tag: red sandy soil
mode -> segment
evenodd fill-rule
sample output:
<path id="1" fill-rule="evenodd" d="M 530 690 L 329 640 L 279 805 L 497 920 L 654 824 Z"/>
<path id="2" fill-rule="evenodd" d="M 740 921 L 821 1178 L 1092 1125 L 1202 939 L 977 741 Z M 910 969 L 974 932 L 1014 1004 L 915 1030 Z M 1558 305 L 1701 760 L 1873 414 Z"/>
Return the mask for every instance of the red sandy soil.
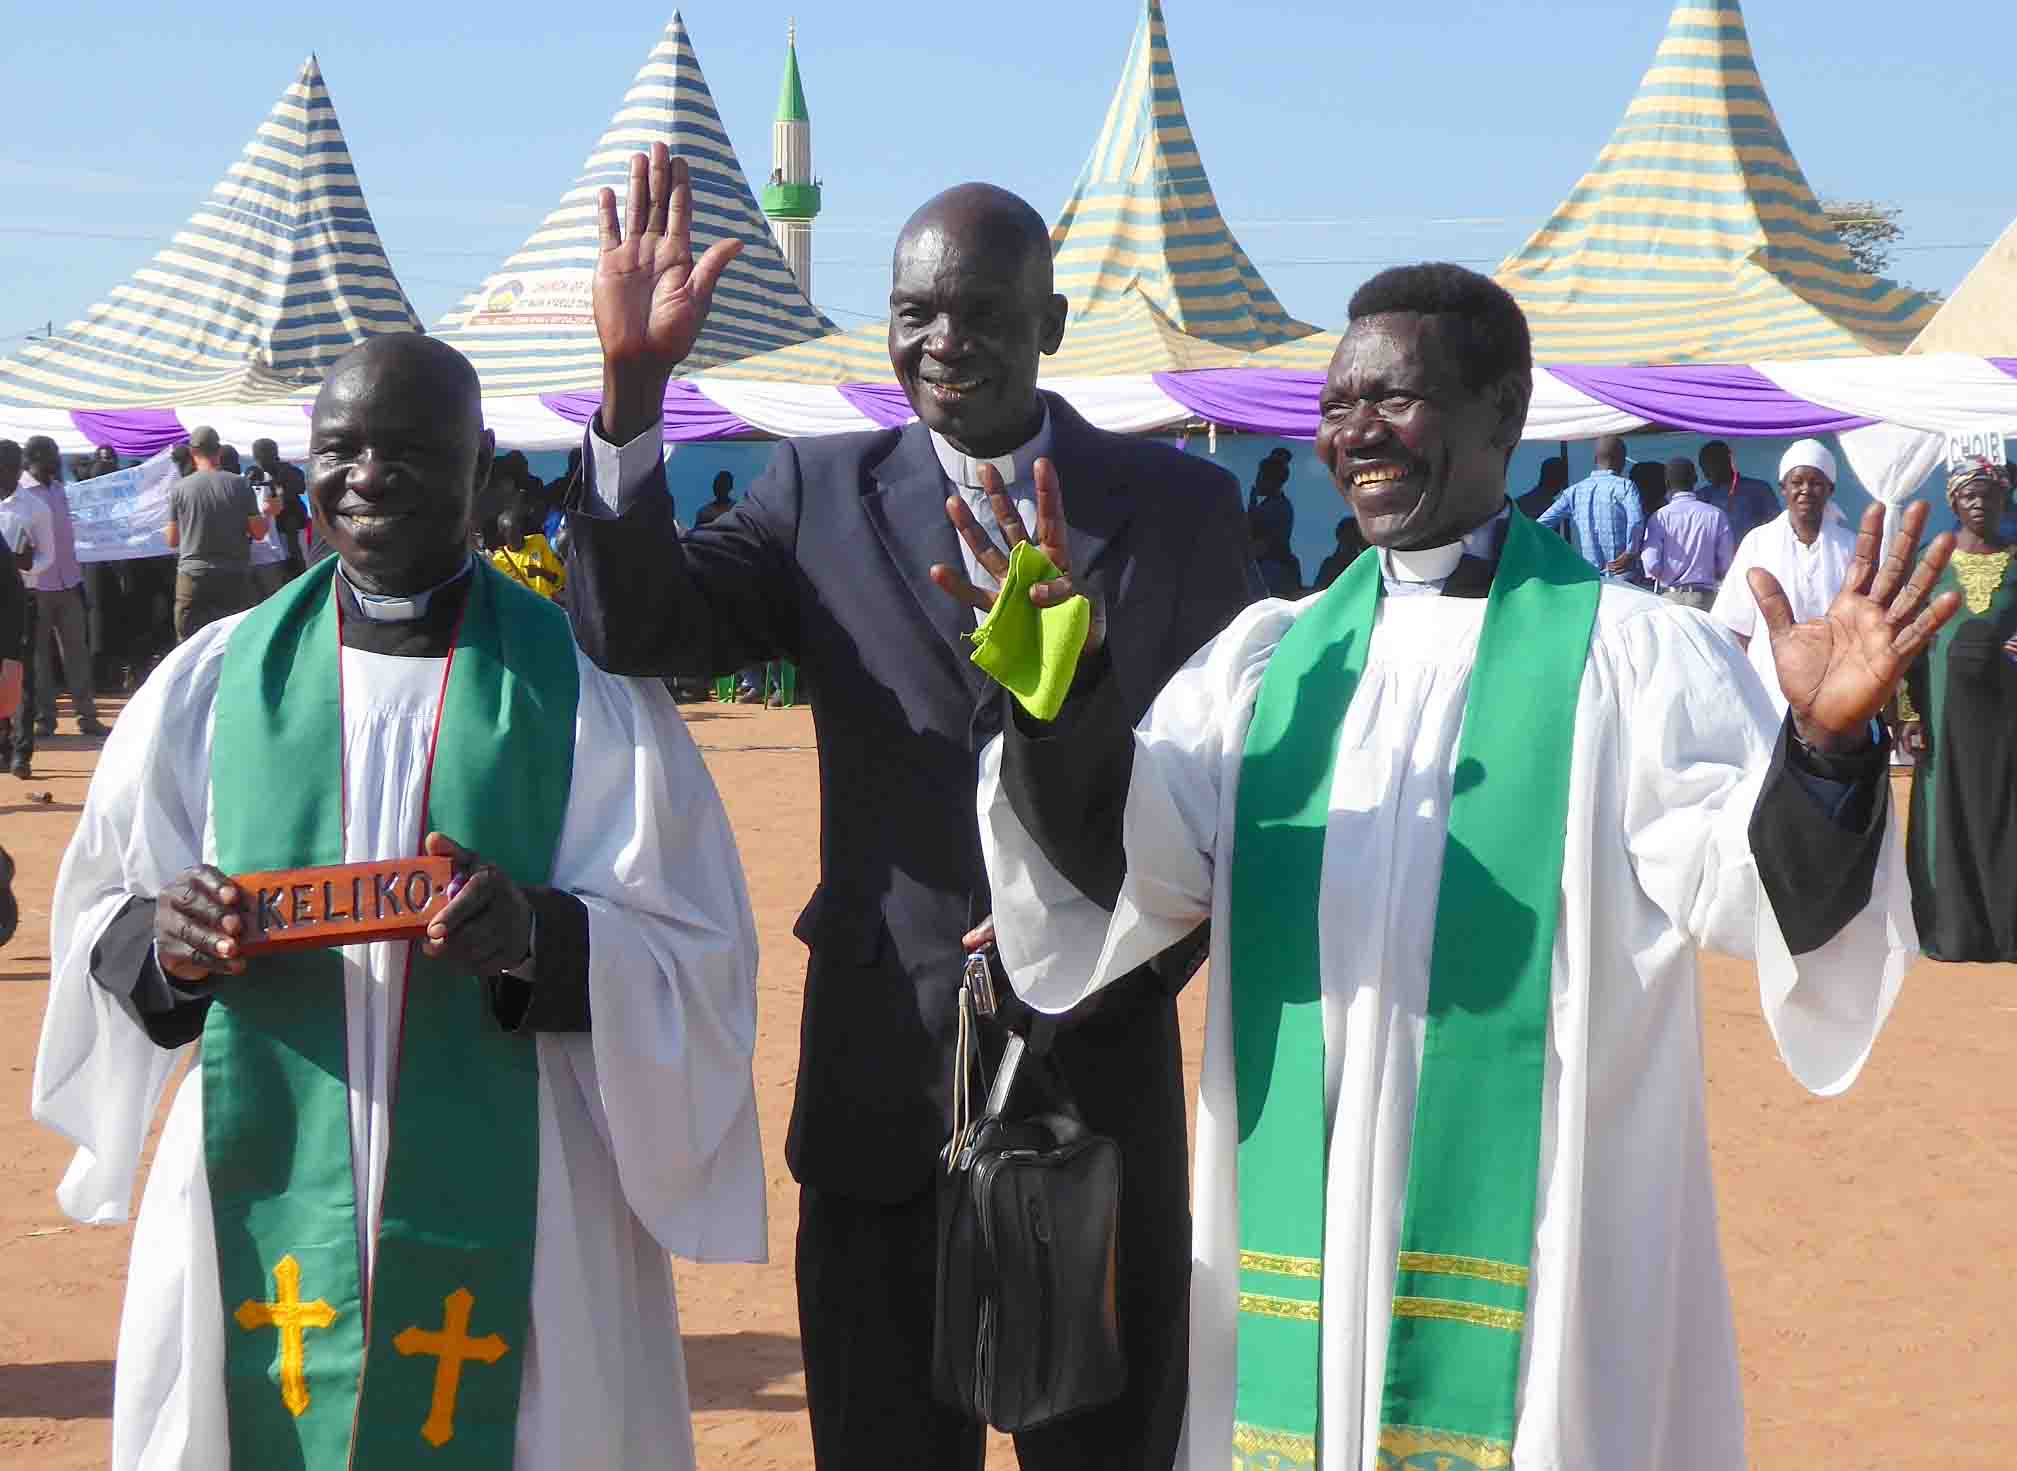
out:
<path id="1" fill-rule="evenodd" d="M 1750 967 L 1711 956 L 1704 963 L 1706 1061 L 1724 1241 L 1735 1297 L 1755 1467 L 1953 1471 L 2017 1464 L 2017 1377 L 2011 1221 L 2017 1216 L 2017 970 L 1918 965 L 1864 1078 L 1845 1099 L 1811 1099 L 1781 1069 L 1758 1012 Z M 677 1270 L 701 1465 L 765 1471 L 811 1467 L 790 1265 L 797 1197 L 781 1149 L 792 1090 L 804 956 L 789 927 L 815 881 L 818 781 L 808 714 L 705 705 L 687 711 L 735 823 L 764 947 L 757 1077 L 771 1190 L 771 1266 Z M 52 1198 L 69 1151 L 27 1118 L 29 1082 L 47 987 L 47 900 L 95 759 L 80 741 L 62 735 L 44 746 L 31 784 L 0 776 L 0 838 L 18 860 L 22 931 L 0 958 L 0 1056 L 11 1100 L 0 1129 L 0 1465 L 78 1471 L 107 1462 L 114 1345 L 130 1232 L 69 1224 Z M 1188 1061 L 1195 1070 L 1202 1030 L 1202 985 L 1184 998 Z M 1013 1466 L 1013 1455 L 997 1441 L 990 1468 Z M 26 793 L 47 790 L 51 804 L 26 803 Z"/>

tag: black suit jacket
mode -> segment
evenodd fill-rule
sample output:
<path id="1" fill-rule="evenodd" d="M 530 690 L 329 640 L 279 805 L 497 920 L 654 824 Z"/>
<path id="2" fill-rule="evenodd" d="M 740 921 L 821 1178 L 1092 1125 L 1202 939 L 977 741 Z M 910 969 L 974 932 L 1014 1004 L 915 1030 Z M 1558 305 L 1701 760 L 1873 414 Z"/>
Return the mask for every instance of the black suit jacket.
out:
<path id="1" fill-rule="evenodd" d="M 961 565 L 960 547 L 943 511 L 949 488 L 926 429 L 909 428 L 783 442 L 762 477 L 730 513 L 679 538 L 662 476 L 619 518 L 571 518 L 570 610 L 581 647 L 598 666 L 621 675 L 719 675 L 771 657 L 794 659 L 811 677 L 822 791 L 821 880 L 794 931 L 810 948 L 797 1094 L 786 1154 L 800 1182 L 868 1199 L 903 1201 L 923 1189 L 946 1134 L 963 931 L 990 910 L 975 809 L 977 754 L 1000 729 L 1002 701 L 968 656 L 972 614 L 929 582 L 931 564 Z M 1108 662 L 1127 709 L 1139 716 L 1168 677 L 1247 603 L 1253 583 L 1237 482 L 1223 470 L 1166 446 L 1095 430 L 1056 396 L 1049 396 L 1054 462 L 1062 484 L 1074 572 L 1108 607 Z M 1179 1070 L 1173 1026 L 1147 1026 L 1111 1063 L 1150 1088 Z M 1196 961 L 1188 954 L 1155 976 L 1147 967 L 1114 1004 L 1164 1007 Z"/>

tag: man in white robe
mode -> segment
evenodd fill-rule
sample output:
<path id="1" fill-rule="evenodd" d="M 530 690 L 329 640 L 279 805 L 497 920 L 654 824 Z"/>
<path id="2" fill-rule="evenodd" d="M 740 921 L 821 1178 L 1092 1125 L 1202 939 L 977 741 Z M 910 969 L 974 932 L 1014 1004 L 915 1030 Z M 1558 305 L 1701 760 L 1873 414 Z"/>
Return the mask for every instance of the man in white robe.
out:
<path id="1" fill-rule="evenodd" d="M 1856 537 L 1832 503 L 1839 472 L 1834 454 L 1818 440 L 1806 439 L 1791 446 L 1781 461 L 1780 482 L 1787 509 L 1743 538 L 1709 615 L 1738 640 L 1779 715 L 1789 704 L 1779 685 L 1770 639 L 1761 630 L 1757 599 L 1747 579 L 1755 567 L 1770 573 L 1785 594 L 1796 623 L 1822 617 L 1841 590 L 1856 552 Z"/>
<path id="2" fill-rule="evenodd" d="M 1767 574 L 1752 578 L 1781 673 L 1800 698 L 1782 728 L 1734 651 L 1703 616 L 1614 584 L 1601 588 L 1574 718 L 1557 924 L 1552 945 L 1531 1252 L 1504 1278 L 1522 1283 L 1524 1315 L 1488 1312 L 1523 1331 L 1509 1441 L 1408 1458 L 1388 1447 L 1389 1348 L 1400 1307 L 1401 1240 L 1451 801 L 1479 775 L 1458 770 L 1459 742 L 1495 565 L 1510 533 L 1503 468 L 1524 422 L 1532 370 L 1525 324 L 1512 300 L 1483 278 L 1447 266 L 1403 268 L 1367 283 L 1330 371 L 1318 448 L 1376 548 L 1384 587 L 1363 672 L 1337 732 L 1314 927 L 1321 986 L 1323 1132 L 1320 1293 L 1321 1374 L 1314 1439 L 1251 1434 L 1238 1408 L 1250 1382 L 1239 1339 L 1252 1309 L 1241 1277 L 1282 1266 L 1243 1253 L 1234 997 L 1248 984 L 1229 952 L 1236 815 L 1249 724 L 1276 646 L 1327 597 L 1256 604 L 1174 678 L 1132 735 L 1114 717 L 1100 652 L 1090 650 L 1054 726 L 1015 711 L 985 763 L 979 801 L 1002 960 L 1024 1001 L 1063 1013 L 1207 916 L 1212 920 L 1211 988 L 1198 1115 L 1190 1400 L 1180 1467 L 1556 1471 L 1734 1471 L 1744 1460 L 1741 1394 L 1706 1142 L 1696 950 L 1755 957 L 1763 1011 L 1790 1071 L 1817 1094 L 1842 1092 L 1862 1068 L 1916 946 L 1871 719 L 1912 654 L 1954 609 L 1924 599 L 1950 547 L 1943 538 L 1901 592 L 1922 518 L 1914 518 L 1880 573 L 1873 517 L 1844 592 L 1822 620 L 1796 626 Z M 1043 534 L 1056 510 L 1038 505 L 1038 542 L 1065 575 L 1030 594 L 1042 606 L 1072 592 L 1067 548 Z M 993 517 L 1011 544 L 1024 536 L 1013 508 L 997 500 Z M 1476 1260 L 1447 1258 L 1427 1268 L 1479 1276 Z M 952 505 L 947 512 L 976 551 L 979 527 Z"/>
<path id="3" fill-rule="evenodd" d="M 572 770 L 548 888 L 525 889 L 438 833 L 426 851 L 455 858 L 461 888 L 419 949 L 485 981 L 494 1021 L 536 1047 L 538 1159 L 529 1317 L 497 1369 L 471 1362 L 462 1377 L 509 1370 L 519 1377 L 514 1460 L 520 1471 L 610 1471 L 695 1465 L 681 1339 L 666 1252 L 700 1262 L 764 1259 L 765 1188 L 751 1075 L 757 947 L 739 860 L 714 785 L 662 685 L 604 675 L 569 648 L 579 673 Z M 245 925 L 215 864 L 219 784 L 275 777 L 211 768 L 219 679 L 234 632 L 255 612 L 214 624 L 176 650 L 131 700 L 104 752 L 53 896 L 53 986 L 34 1080 L 34 1116 L 80 1146 L 58 1198 L 83 1223 L 125 1221 L 147 1131 L 176 1064 L 194 1054 L 169 1113 L 140 1208 L 119 1340 L 112 1463 L 119 1471 L 212 1471 L 232 1465 L 224 1358 L 238 1303 L 223 1301 L 206 1163 L 200 1035 L 217 979 L 259 976 L 263 958 L 238 954 Z M 429 773 L 458 759 L 446 741 L 429 763 L 451 652 L 475 581 L 497 575 L 468 556 L 469 509 L 492 456 L 471 368 L 433 338 L 376 337 L 333 369 L 315 409 L 312 490 L 316 525 L 341 561 L 328 590 L 339 606 L 344 861 L 410 856 L 419 842 Z M 366 1302 L 384 1194 L 410 943 L 380 942 L 341 950 L 351 1159 Z M 510 811 L 556 795 L 500 789 L 493 800 Z M 416 1425 L 403 1433 L 416 1457 L 429 1453 Z M 504 1145 L 469 1139 L 478 1156 Z"/>

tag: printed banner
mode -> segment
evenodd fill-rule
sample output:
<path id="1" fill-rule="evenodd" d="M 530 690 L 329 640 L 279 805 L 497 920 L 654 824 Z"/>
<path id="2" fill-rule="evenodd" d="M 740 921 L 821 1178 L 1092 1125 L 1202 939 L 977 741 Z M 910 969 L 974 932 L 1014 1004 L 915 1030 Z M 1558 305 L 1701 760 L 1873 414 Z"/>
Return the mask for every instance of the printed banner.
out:
<path id="1" fill-rule="evenodd" d="M 166 450 L 140 465 L 64 486 L 74 523 L 76 551 L 79 561 L 88 563 L 174 555 L 163 534 L 169 519 L 169 492 L 179 473 Z"/>
<path id="2" fill-rule="evenodd" d="M 482 288 L 481 299 L 466 322 L 466 329 L 518 330 L 529 327 L 593 327 L 592 270 L 585 268 L 561 268 L 516 272 L 494 277 Z"/>

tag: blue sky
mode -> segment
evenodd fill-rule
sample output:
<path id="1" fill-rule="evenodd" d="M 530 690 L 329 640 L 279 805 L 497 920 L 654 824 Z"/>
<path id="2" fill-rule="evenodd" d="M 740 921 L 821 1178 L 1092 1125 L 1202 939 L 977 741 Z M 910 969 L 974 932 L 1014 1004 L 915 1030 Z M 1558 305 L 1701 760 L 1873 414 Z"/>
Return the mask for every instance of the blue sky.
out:
<path id="1" fill-rule="evenodd" d="M 429 324 L 521 242 L 570 181 L 671 12 L 664 0 L 605 0 L 594 6 L 359 0 L 337 7 L 72 0 L 62 5 L 9 5 L 4 29 L 13 102 L 0 155 L 0 351 L 52 317 L 61 327 L 160 248 L 230 163 L 311 49 L 318 54 L 394 268 Z M 1537 227 L 1597 154 L 1653 56 L 1670 7 L 1662 0 L 1506 0 L 1370 7 L 1304 0 L 1165 0 L 1178 76 L 1221 205 L 1251 255 L 1293 314 L 1335 326 L 1353 287 L 1384 263 L 1435 256 L 1493 265 Z M 1023 193 L 1048 215 L 1061 205 L 1098 130 L 1140 12 L 1136 0 L 1027 0 L 985 7 L 939 0 L 688 0 L 684 18 L 746 171 L 764 176 L 787 18 L 794 14 L 827 206 L 816 237 L 816 299 L 843 325 L 882 315 L 889 240 L 914 203 L 958 178 L 986 177 Z M 1745 12 L 1768 91 L 1811 182 L 1823 196 L 1876 197 L 1903 205 L 1908 236 L 1893 272 L 1920 286 L 1950 289 L 2017 213 L 2017 6 L 2006 0 L 1922 0 L 1908 8 L 1849 0 L 1750 0 Z"/>

